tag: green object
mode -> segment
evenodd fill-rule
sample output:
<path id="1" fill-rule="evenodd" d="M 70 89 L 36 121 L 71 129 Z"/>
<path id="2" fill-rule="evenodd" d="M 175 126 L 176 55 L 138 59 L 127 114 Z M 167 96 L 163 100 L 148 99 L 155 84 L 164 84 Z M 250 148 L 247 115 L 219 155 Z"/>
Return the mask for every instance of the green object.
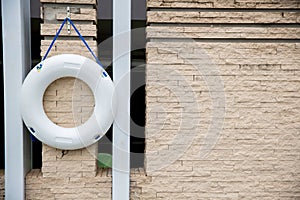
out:
<path id="1" fill-rule="evenodd" d="M 112 156 L 111 154 L 103 153 L 98 153 L 98 167 L 103 168 L 112 168 Z"/>

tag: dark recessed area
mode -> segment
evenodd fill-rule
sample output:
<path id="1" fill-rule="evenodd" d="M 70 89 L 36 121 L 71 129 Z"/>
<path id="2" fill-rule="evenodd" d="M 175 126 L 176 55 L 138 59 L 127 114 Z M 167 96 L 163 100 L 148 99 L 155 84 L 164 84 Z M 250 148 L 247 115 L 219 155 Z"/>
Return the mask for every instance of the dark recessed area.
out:
<path id="1" fill-rule="evenodd" d="M 5 164 L 5 160 L 4 156 L 5 152 L 4 139 L 4 121 L 2 121 L 2 130 L 0 134 L 0 169 L 4 169 Z M 3 101 L 4 102 L 4 92 L 3 75 L 3 52 L 2 48 L 0 50 L 0 57 L 1 75 L 1 80 L 2 78 L 1 85 L 1 90 Z M 0 46 L 2 47 L 2 20 L 0 20 L 0 35 L 1 39 L 0 42 Z M 1 107 L 2 118 L 4 119 L 4 104 Z M 1 10 L 1 3 L 0 6 L 0 14 L 2 17 Z"/>

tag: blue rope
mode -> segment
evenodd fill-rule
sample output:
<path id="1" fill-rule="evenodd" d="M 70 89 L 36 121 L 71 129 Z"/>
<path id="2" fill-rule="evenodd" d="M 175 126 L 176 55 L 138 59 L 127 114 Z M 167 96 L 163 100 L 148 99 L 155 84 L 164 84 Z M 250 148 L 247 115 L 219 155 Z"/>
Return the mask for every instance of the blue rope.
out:
<path id="1" fill-rule="evenodd" d="M 97 57 L 93 52 L 85 40 L 76 27 L 70 18 L 67 18 L 67 19 L 70 23 L 78 35 L 79 37 L 82 41 L 93 56 L 97 63 L 102 67 L 103 67 L 103 65 Z"/>
<path id="2" fill-rule="evenodd" d="M 43 61 L 46 59 L 50 51 L 59 35 L 63 27 L 67 20 L 67 18 L 65 18 L 60 27 L 54 38 L 51 43 L 47 51 L 42 60 Z"/>
<path id="3" fill-rule="evenodd" d="M 58 37 L 62 29 L 67 21 L 70 22 L 70 23 L 78 35 L 79 37 L 85 45 L 96 61 L 102 68 L 103 66 L 103 65 L 97 57 L 93 52 L 92 50 L 87 43 L 84 38 L 80 33 L 70 18 L 65 18 L 60 27 L 54 38 L 51 43 L 47 51 L 42 60 L 43 62 L 46 59 L 49 53 Z M 40 68 L 42 67 L 41 65 Z"/>

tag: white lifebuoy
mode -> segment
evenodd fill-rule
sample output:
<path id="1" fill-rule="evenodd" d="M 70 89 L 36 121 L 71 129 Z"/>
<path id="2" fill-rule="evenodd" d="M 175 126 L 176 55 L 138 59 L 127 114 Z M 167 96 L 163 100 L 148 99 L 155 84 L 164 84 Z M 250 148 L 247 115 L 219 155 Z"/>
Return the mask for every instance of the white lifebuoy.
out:
<path id="1" fill-rule="evenodd" d="M 69 150 L 74 149 L 79 149 L 90 145 L 96 142 L 105 134 L 112 124 L 116 110 L 115 86 L 106 71 L 95 62 L 85 57 L 72 54 L 62 54 L 46 59 L 33 68 L 27 76 L 22 86 L 21 101 L 21 112 L 23 120 L 30 132 L 39 140 L 48 145 L 56 148 Z M 43 107 L 43 96 L 48 86 L 56 80 L 63 77 L 73 77 L 81 80 L 87 84 L 93 93 L 95 102 L 94 110 L 90 118 L 84 123 L 76 127 L 70 128 L 64 128 L 53 123 L 47 116 Z"/>

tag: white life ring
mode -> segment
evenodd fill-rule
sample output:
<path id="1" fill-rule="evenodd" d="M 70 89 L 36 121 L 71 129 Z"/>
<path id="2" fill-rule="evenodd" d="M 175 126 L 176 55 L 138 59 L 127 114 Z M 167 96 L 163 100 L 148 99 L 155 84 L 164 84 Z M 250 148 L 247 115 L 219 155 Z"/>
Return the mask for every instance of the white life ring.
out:
<path id="1" fill-rule="evenodd" d="M 71 54 L 62 54 L 46 59 L 33 68 L 27 76 L 22 86 L 21 101 L 21 112 L 23 120 L 30 132 L 39 140 L 48 145 L 56 148 L 69 150 L 74 149 L 79 149 L 90 145 L 98 141 L 105 134 L 112 124 L 116 110 L 115 88 L 113 83 L 106 71 L 95 62 L 85 57 Z M 95 105 L 94 110 L 90 118 L 84 123 L 76 127 L 70 128 L 64 128 L 53 123 L 47 116 L 43 107 L 43 96 L 48 86 L 56 80 L 63 77 L 74 77 L 83 81 L 89 86 L 93 93 L 95 101 Z"/>

